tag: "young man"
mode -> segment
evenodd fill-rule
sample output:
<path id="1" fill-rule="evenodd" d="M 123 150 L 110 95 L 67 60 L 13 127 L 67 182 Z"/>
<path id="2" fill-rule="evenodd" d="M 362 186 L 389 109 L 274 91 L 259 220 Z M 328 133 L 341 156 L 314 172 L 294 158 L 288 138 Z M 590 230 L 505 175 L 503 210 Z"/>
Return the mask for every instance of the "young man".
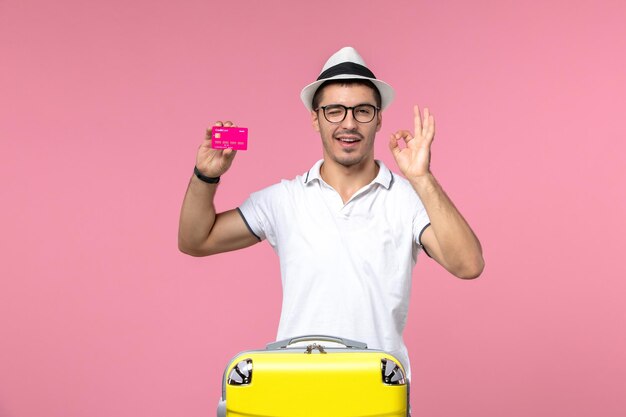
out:
<path id="1" fill-rule="evenodd" d="M 383 110 L 393 100 L 394 92 L 389 85 L 376 78 L 353 48 L 342 48 L 327 61 L 317 81 L 304 88 L 300 96 L 311 115 L 314 129 L 320 133 L 324 156 L 305 174 L 252 194 L 239 208 L 217 214 L 213 202 L 220 176 L 229 169 L 236 151 L 210 149 L 210 130 L 197 154 L 196 166 L 182 206 L 179 231 L 179 249 L 192 256 L 205 256 L 246 247 L 267 239 L 279 256 L 283 286 L 283 304 L 277 339 L 310 334 L 327 334 L 365 342 L 372 348 L 384 349 L 398 357 L 409 371 L 408 355 L 402 337 L 407 315 L 412 271 L 420 248 L 455 276 L 466 279 L 478 277 L 484 266 L 480 244 L 473 232 L 430 172 L 430 150 L 434 135 L 434 119 L 425 108 L 423 114 L 415 107 L 415 133 L 399 130 L 389 138 L 389 147 L 405 179 L 393 173 L 381 162 L 374 159 L 374 138 L 381 127 Z M 219 123 L 215 126 L 232 126 L 231 122 Z"/>

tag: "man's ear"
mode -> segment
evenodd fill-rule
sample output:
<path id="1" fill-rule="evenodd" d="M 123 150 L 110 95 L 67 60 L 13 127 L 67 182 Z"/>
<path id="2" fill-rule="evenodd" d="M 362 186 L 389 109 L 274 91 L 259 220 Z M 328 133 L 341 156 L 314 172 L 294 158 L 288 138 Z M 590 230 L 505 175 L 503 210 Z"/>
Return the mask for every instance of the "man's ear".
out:
<path id="1" fill-rule="evenodd" d="M 315 131 L 316 130 L 318 133 L 320 130 L 319 123 L 318 112 L 314 111 L 311 111 L 311 115 L 312 125 Z"/>
<path id="2" fill-rule="evenodd" d="M 380 130 L 382 126 L 382 113 L 379 111 L 377 115 L 377 123 L 376 132 L 380 131 Z"/>

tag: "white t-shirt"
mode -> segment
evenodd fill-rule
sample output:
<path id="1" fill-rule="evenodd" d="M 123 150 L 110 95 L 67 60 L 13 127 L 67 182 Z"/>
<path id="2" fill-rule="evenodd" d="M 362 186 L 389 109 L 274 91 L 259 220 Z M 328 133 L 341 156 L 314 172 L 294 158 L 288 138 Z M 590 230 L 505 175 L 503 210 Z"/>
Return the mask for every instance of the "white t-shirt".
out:
<path id="1" fill-rule="evenodd" d="M 430 221 L 420 199 L 406 179 L 392 173 L 381 161 L 376 161 L 380 168 L 378 175 L 372 182 L 357 192 L 345 205 L 339 194 L 320 177 L 320 170 L 323 160 L 319 160 L 307 173 L 292 180 L 285 180 L 251 195 L 238 209 L 251 231 L 261 240 L 266 238 L 279 256 L 283 289 L 283 304 L 277 336 L 278 340 L 310 334 L 324 334 L 366 342 L 369 348 L 382 349 L 398 357 L 409 374 L 410 368 L 407 350 L 402 338 L 408 311 L 412 271 L 420 248 L 419 237 Z"/>

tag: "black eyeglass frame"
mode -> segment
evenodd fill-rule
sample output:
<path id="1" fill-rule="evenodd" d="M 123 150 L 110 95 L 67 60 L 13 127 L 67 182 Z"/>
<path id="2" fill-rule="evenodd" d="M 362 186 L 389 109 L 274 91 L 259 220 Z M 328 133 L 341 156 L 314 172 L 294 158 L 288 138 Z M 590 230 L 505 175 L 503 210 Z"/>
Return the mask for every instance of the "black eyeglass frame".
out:
<path id="1" fill-rule="evenodd" d="M 343 105 L 337 104 L 332 104 L 324 106 L 320 106 L 315 109 L 316 112 L 321 109 L 325 119 L 330 123 L 337 124 L 343 122 L 348 114 L 348 110 L 351 110 L 353 119 L 357 122 L 362 124 L 369 123 L 376 118 L 377 113 L 381 110 L 381 108 L 368 103 L 365 103 L 354 106 L 348 107 Z M 359 121 L 356 117 L 355 113 L 355 109 L 363 106 L 370 107 L 375 110 L 371 119 L 367 121 Z M 329 120 L 325 109 L 329 107 L 340 107 L 344 109 L 343 119 L 334 122 Z"/>

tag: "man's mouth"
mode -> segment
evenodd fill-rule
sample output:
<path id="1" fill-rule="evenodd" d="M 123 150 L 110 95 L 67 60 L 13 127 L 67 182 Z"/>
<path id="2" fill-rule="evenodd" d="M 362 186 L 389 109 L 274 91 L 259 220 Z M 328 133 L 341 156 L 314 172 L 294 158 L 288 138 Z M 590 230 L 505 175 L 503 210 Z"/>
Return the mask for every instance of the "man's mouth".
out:
<path id="1" fill-rule="evenodd" d="M 353 135 L 339 135 L 334 137 L 336 138 L 334 139 L 338 140 L 343 143 L 349 144 L 358 142 L 363 139 L 359 136 Z"/>

